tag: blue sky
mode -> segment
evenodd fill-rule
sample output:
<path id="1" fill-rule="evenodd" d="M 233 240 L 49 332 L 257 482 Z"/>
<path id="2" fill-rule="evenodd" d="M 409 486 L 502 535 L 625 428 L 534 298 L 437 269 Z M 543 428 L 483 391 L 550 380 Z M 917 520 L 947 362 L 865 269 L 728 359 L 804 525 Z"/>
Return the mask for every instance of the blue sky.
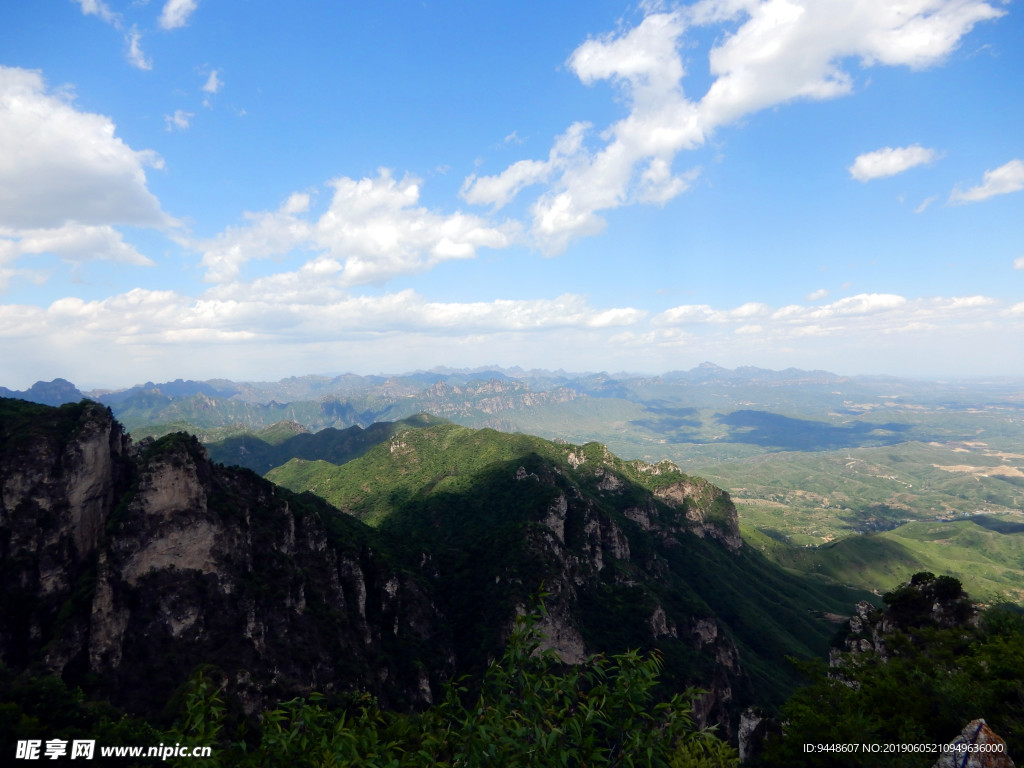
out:
<path id="1" fill-rule="evenodd" d="M 915 376 L 1024 375 L 1024 26 L 1019 0 L 701 0 L 697 2 L 298 2 L 186 0 L 40 0 L 5 4 L 0 21 L 0 384 L 17 389 L 60 375 L 88 388 L 178 378 L 272 379 L 309 373 L 396 372 L 436 366 L 497 365 L 654 373 L 713 362 Z"/>

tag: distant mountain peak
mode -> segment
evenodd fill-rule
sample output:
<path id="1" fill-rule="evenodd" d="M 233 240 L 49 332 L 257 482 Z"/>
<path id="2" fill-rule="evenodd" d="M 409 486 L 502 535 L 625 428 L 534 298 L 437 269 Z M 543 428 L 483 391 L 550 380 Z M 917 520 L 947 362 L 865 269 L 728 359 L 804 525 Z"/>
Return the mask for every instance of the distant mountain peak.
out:
<path id="1" fill-rule="evenodd" d="M 85 395 L 73 384 L 64 378 L 56 378 L 49 382 L 37 381 L 26 391 L 15 391 L 0 386 L 0 396 L 15 398 L 46 405 L 58 405 L 77 402 L 83 399 Z"/>

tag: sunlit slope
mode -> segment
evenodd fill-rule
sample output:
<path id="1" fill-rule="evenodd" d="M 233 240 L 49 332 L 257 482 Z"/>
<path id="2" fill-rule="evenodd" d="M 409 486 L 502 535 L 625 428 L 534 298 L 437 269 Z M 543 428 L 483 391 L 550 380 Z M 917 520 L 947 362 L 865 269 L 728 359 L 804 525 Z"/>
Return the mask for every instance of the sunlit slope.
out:
<path id="1" fill-rule="evenodd" d="M 364 429 L 356 425 L 344 429 L 326 428 L 311 434 L 296 422 L 280 422 L 258 432 L 235 436 L 205 445 L 212 460 L 223 464 L 244 466 L 261 474 L 294 458 L 329 461 L 335 464 L 340 464 L 356 458 L 393 435 L 411 429 L 428 427 L 446 421 L 426 414 L 420 414 L 395 422 L 376 422 Z"/>
<path id="2" fill-rule="evenodd" d="M 462 656 L 481 660 L 504 616 L 540 588 L 551 593 L 550 610 L 568 626 L 577 627 L 588 648 L 608 650 L 657 646 L 665 655 L 667 677 L 681 683 L 697 672 L 716 674 L 705 652 L 697 653 L 690 637 L 706 637 L 697 644 L 724 643 L 721 658 L 729 658 L 728 642 L 736 642 L 744 680 L 768 699 L 777 698 L 796 678 L 785 657 L 822 653 L 836 628 L 826 615 L 846 615 L 862 593 L 801 577 L 782 569 L 735 538 L 727 543 L 721 534 L 736 535 L 734 511 L 728 497 L 703 479 L 686 476 L 669 463 L 654 465 L 622 461 L 597 442 L 580 446 L 523 435 L 445 425 L 399 433 L 341 467 L 325 462 L 294 460 L 267 473 L 268 479 L 297 491 L 310 491 L 379 528 L 393 546 L 422 558 L 442 590 L 441 610 L 450 618 Z M 735 703 L 750 696 L 738 677 L 733 693 Z"/>
<path id="3" fill-rule="evenodd" d="M 422 429 L 404 429 L 358 458 L 339 466 L 325 461 L 292 460 L 266 474 L 267 478 L 280 485 L 298 491 L 311 491 L 347 512 L 375 525 L 403 503 L 435 493 L 472 491 L 478 473 L 495 464 L 511 461 L 529 455 L 536 455 L 572 474 L 577 465 L 598 462 L 649 491 L 685 476 L 668 463 L 664 472 L 653 473 L 639 469 L 644 463 L 622 461 L 597 442 L 580 446 L 523 434 L 508 434 L 489 429 L 477 430 L 453 424 L 446 424 Z"/>
<path id="4" fill-rule="evenodd" d="M 992 603 L 1007 601 L 1024 602 L 1024 519 L 1020 516 L 979 516 L 949 522 L 935 521 L 910 522 L 891 531 L 850 537 L 820 547 L 798 547 L 774 540 L 760 531 L 744 526 L 744 537 L 749 544 L 786 569 L 852 586 L 881 591 L 921 570 L 958 577 L 975 599 Z"/>

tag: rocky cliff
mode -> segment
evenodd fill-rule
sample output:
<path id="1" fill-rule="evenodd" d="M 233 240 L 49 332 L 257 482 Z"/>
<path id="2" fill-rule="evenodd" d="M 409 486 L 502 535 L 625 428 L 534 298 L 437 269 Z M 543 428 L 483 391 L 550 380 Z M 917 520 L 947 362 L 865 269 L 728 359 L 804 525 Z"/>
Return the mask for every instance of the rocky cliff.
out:
<path id="1" fill-rule="evenodd" d="M 440 615 L 421 579 L 378 550 L 374 533 L 315 499 L 297 497 L 246 471 L 212 465 L 194 438 L 177 434 L 135 449 L 106 409 L 91 402 L 52 411 L 51 426 L 5 414 L 0 482 L 0 541 L 5 592 L 0 619 L 0 660 L 13 667 L 41 665 L 135 712 L 156 712 L 198 666 L 211 666 L 250 713 L 278 699 L 311 691 L 368 690 L 394 706 L 429 704 L 440 680 L 452 672 L 452 658 Z"/>

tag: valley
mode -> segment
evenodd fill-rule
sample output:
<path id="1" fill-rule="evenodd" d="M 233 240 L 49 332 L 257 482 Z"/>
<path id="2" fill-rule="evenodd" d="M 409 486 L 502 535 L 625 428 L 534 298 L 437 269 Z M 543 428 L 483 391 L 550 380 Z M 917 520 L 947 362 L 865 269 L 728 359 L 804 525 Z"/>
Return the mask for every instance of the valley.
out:
<path id="1" fill-rule="evenodd" d="M 802 678 L 789 659 L 822 658 L 858 599 L 875 606 L 892 587 L 932 573 L 956 582 L 984 604 L 1024 604 L 1024 443 L 1019 395 L 1004 381 L 972 390 L 958 386 L 847 380 L 820 372 L 728 371 L 707 366 L 690 372 L 643 379 L 486 372 L 486 381 L 471 372 L 242 385 L 224 381 L 153 384 L 121 393 L 81 392 L 68 382 L 41 383 L 24 395 L 67 402 L 59 407 L 0 398 L 6 583 L 21 585 L 0 604 L 0 647 L 7 665 L 54 669 L 69 683 L 133 712 L 156 718 L 167 697 L 198 669 L 214 669 L 224 694 L 248 715 L 310 689 L 348 696 L 356 685 L 392 711 L 433 707 L 454 674 L 480 678 L 530 604 L 543 594 L 544 612 L 535 616 L 540 645 L 560 664 L 585 665 L 591 653 L 654 653 L 665 690 L 702 689 L 692 700 L 694 721 L 736 741 L 741 711 L 752 705 L 779 712 Z"/>
<path id="2" fill-rule="evenodd" d="M 783 566 L 863 589 L 885 591 L 892 579 L 925 567 L 955 574 L 982 600 L 1020 602 L 1024 593 L 1024 538 L 1017 527 L 1024 523 L 1024 385 L 1009 379 L 927 382 L 880 377 L 844 377 L 824 371 L 728 369 L 707 363 L 690 370 L 647 376 L 491 369 L 426 371 L 392 376 L 305 376 L 275 382 L 183 381 L 144 384 L 124 391 L 87 393 L 110 407 L 136 439 L 184 430 L 197 435 L 217 462 L 245 465 L 263 475 L 295 458 L 322 463 L 301 468 L 308 488 L 331 494 L 317 473 L 362 454 L 401 425 L 447 422 L 580 444 L 598 441 L 619 457 L 655 463 L 666 460 L 727 490 L 736 504 L 743 534 L 751 544 Z M 84 395 L 68 382 L 39 383 L 27 395 L 43 402 L 67 402 Z M 952 535 L 928 538 L 915 523 L 951 525 Z M 982 540 L 988 564 L 980 568 L 971 563 Z M 880 560 L 855 567 L 839 562 Z M 276 473 L 299 473 L 296 467 Z"/>

